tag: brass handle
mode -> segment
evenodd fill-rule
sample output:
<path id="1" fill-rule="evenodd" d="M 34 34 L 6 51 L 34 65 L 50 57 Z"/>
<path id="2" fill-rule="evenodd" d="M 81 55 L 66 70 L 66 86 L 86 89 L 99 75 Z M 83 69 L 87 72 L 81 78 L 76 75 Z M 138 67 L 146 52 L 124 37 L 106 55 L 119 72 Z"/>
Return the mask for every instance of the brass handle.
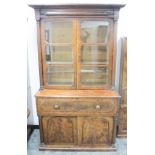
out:
<path id="1" fill-rule="evenodd" d="M 100 105 L 96 105 L 96 109 L 100 109 L 101 108 Z"/>
<path id="2" fill-rule="evenodd" d="M 54 109 L 59 109 L 61 107 L 59 105 L 55 104 L 54 107 Z"/>

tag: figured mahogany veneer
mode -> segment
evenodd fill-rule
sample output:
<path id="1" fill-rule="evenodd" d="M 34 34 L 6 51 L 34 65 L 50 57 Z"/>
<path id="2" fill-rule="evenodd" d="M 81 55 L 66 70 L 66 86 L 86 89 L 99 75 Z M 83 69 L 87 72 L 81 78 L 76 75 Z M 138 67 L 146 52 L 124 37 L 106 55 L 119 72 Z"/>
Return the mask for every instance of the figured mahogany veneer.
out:
<path id="1" fill-rule="evenodd" d="M 113 99 L 87 99 L 89 98 L 81 99 L 70 99 L 62 98 L 60 99 L 38 98 L 37 101 L 38 112 L 42 114 L 48 114 L 52 113 L 53 114 L 59 112 L 70 112 L 83 113 L 90 112 L 101 113 L 112 114 L 117 112 L 117 102 Z"/>

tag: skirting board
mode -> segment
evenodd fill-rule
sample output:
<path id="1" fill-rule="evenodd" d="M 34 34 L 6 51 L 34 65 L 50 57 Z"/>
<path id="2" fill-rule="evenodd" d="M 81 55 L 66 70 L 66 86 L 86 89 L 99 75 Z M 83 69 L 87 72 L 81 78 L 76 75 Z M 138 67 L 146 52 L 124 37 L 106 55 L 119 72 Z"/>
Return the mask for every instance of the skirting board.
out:
<path id="1" fill-rule="evenodd" d="M 117 151 L 116 146 L 114 145 L 110 147 L 108 146 L 101 148 L 103 147 L 97 147 L 99 148 L 96 147 L 94 148 L 90 146 L 90 147 L 75 146 L 73 147 L 55 147 L 51 145 L 47 145 L 41 144 L 39 148 L 40 151 L 48 150 L 55 151 Z"/>

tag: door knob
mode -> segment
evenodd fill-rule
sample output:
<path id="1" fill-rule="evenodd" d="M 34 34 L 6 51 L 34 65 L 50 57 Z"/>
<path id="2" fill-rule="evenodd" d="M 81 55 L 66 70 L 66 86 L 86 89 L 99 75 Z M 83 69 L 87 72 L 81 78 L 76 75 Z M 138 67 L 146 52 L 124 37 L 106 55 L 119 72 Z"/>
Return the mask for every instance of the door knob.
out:
<path id="1" fill-rule="evenodd" d="M 101 108 L 100 105 L 96 105 L 96 109 L 100 109 Z"/>
<path id="2" fill-rule="evenodd" d="M 61 107 L 59 105 L 55 104 L 54 107 L 54 109 L 59 109 Z"/>

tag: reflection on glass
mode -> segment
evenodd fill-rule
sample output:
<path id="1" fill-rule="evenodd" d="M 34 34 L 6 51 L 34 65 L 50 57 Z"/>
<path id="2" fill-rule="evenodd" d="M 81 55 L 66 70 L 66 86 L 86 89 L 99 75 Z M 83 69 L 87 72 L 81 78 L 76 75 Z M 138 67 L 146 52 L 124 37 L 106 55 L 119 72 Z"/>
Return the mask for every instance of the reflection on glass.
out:
<path id="1" fill-rule="evenodd" d="M 81 48 L 81 61 L 82 63 L 97 64 L 107 64 L 108 62 L 108 48 L 105 46 L 93 46 L 83 45 Z"/>
<path id="2" fill-rule="evenodd" d="M 72 43 L 72 22 L 70 21 L 51 21 L 49 22 L 45 22 L 45 39 L 47 43 Z"/>
<path id="3" fill-rule="evenodd" d="M 73 51 L 72 47 L 68 46 L 51 46 L 47 45 L 46 48 L 46 60 L 48 64 L 61 64 L 66 63 L 70 64 L 73 63 Z"/>
<path id="4" fill-rule="evenodd" d="M 81 21 L 81 41 L 84 43 L 107 43 L 109 35 L 109 22 L 107 21 Z"/>
<path id="5" fill-rule="evenodd" d="M 67 66 L 60 67 L 59 65 L 59 67 L 49 66 L 47 69 L 47 80 L 49 85 L 73 85 L 74 81 L 74 71 L 73 67 Z"/>
<path id="6" fill-rule="evenodd" d="M 81 83 L 82 85 L 91 86 L 102 86 L 108 84 L 108 69 L 105 67 L 83 67 L 81 70 Z"/>

